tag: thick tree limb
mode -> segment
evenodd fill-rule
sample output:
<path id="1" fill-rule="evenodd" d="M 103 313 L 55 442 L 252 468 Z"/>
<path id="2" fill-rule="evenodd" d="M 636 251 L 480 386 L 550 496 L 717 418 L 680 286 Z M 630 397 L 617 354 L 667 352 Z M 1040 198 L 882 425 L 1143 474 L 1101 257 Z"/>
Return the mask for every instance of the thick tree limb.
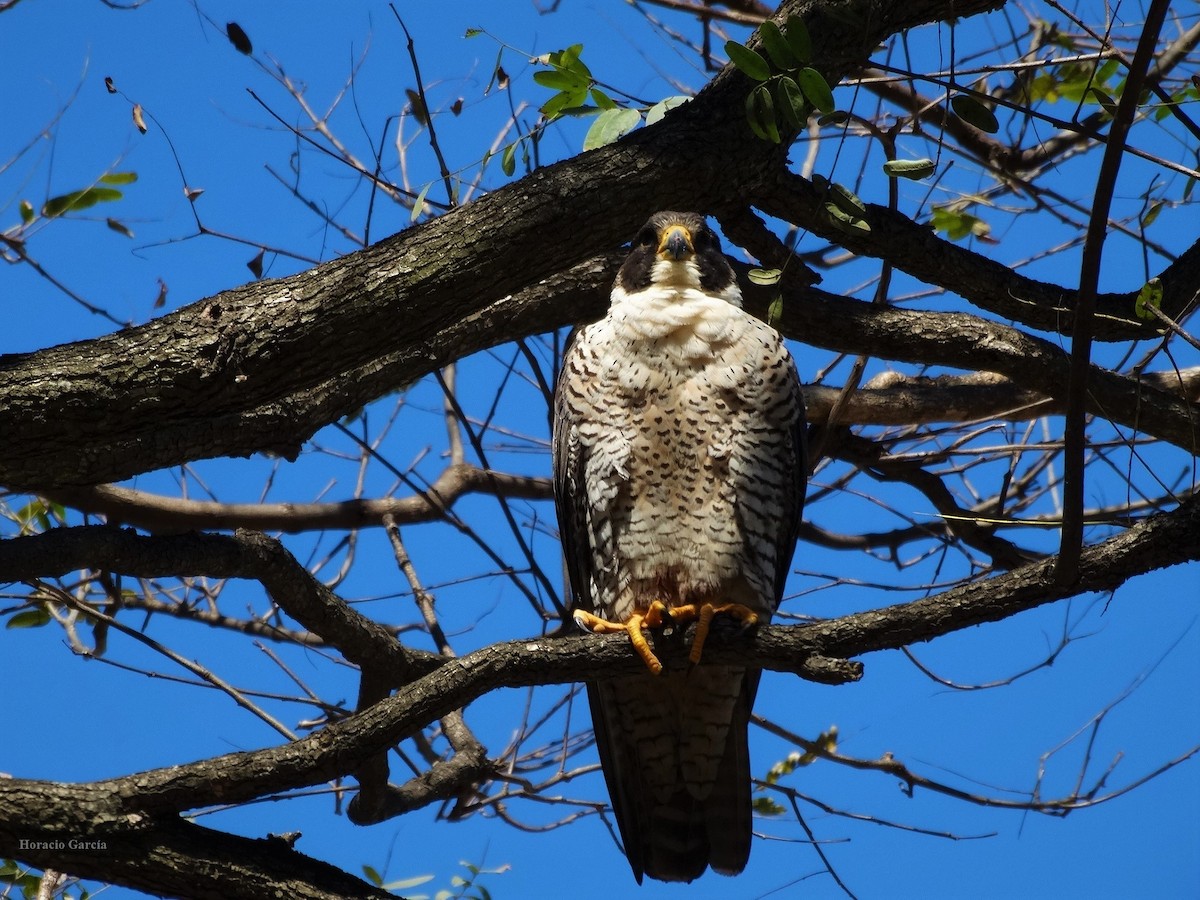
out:
<path id="1" fill-rule="evenodd" d="M 568 290 L 556 285 L 557 323 L 536 324 L 512 296 L 619 246 L 651 212 L 669 207 L 721 212 L 783 164 L 783 148 L 752 139 L 744 117 L 745 77 L 729 66 L 696 97 L 654 127 L 638 130 L 614 145 L 545 168 L 440 218 L 298 275 L 232 289 L 147 324 L 96 340 L 0 359 L 0 484 L 26 488 L 96 484 L 195 459 L 269 451 L 291 459 L 304 440 L 323 425 L 467 352 L 581 318 Z M 800 11 L 820 36 L 813 62 L 833 84 L 892 34 L 924 23 L 999 8 L 1001 0 L 856 4 L 856 22 L 823 14 L 820 4 L 794 0 L 781 6 L 779 17 Z M 479 321 L 505 315 L 507 329 L 495 335 Z M 447 332 L 471 334 L 475 345 L 446 340 Z"/>
<path id="2" fill-rule="evenodd" d="M 940 422 L 963 422 L 988 420 L 1021 421 L 1063 413 L 1065 401 L 1045 395 L 1008 377 L 988 372 L 977 372 L 962 376 L 913 377 L 897 372 L 889 372 L 874 379 L 851 395 L 841 414 L 843 424 L 853 425 L 913 425 Z M 1200 402 L 1200 367 L 1174 372 L 1156 372 L 1143 374 L 1142 383 L 1195 403 Z M 822 422 L 840 392 L 839 388 L 806 385 L 803 390 L 809 421 Z"/>
<path id="3" fill-rule="evenodd" d="M 86 792 L 77 790 L 80 786 L 38 782 L 22 782 L 26 788 L 5 792 L 4 809 L 0 814 L 0 846 L 15 848 L 6 856 L 20 858 L 35 866 L 66 870 L 81 877 L 130 886 L 156 895 L 200 898 L 260 900 L 266 895 L 304 900 L 344 900 L 349 897 L 395 900 L 395 896 L 335 867 L 297 852 L 284 837 L 247 838 L 207 828 L 169 816 L 157 820 L 134 815 L 114 828 L 104 827 L 86 815 L 80 816 L 78 802 L 87 803 Z"/>
<path id="4" fill-rule="evenodd" d="M 213 441 L 206 449 L 192 442 L 192 432 L 179 435 L 170 452 L 242 454 L 274 448 L 282 441 L 294 449 L 319 426 L 353 408 L 454 358 L 528 335 L 599 317 L 606 306 L 617 254 L 589 260 L 446 326 L 426 342 L 416 335 L 366 365 L 344 372 L 338 359 L 313 360 L 306 368 L 317 381 L 258 406 L 245 405 L 230 419 L 223 414 L 204 412 L 214 398 L 194 399 L 199 406 L 193 426 Z M 944 365 L 969 370 L 985 369 L 1006 374 L 1024 389 L 1058 398 L 1062 382 L 1058 348 L 1014 329 L 968 315 L 881 309 L 819 291 L 784 284 L 788 298 L 779 327 L 790 337 L 843 352 Z M 121 424 L 129 419 L 118 396 L 80 398 L 67 394 L 55 401 L 49 394 L 37 402 L 54 410 L 56 426 L 42 428 L 43 444 L 8 437 L 28 432 L 31 424 L 0 402 L 0 430 L 0 445 L 0 484 L 48 489 L 77 485 L 81 471 L 105 481 L 156 468 L 164 459 L 154 454 L 141 455 L 140 443 L 123 457 L 115 451 L 125 445 Z M 1152 417 L 1163 425 L 1142 424 L 1145 430 L 1189 449 L 1200 444 L 1192 440 L 1186 403 L 1175 399 L 1167 408 L 1156 402 Z M 1093 367 L 1093 397 L 1110 398 L 1106 388 L 1116 385 L 1127 425 L 1139 401 L 1128 380 Z M 39 354 L 18 363 L 31 392 L 45 389 L 55 367 Z M 101 352 L 88 363 L 101 371 L 119 365 L 118 358 L 131 350 L 119 347 L 118 335 L 87 345 Z M 77 423 L 74 404 L 99 404 L 112 414 L 104 421 Z M 159 392 L 176 390 L 129 371 L 152 406 Z M 747 307 L 765 318 L 769 296 L 752 286 L 747 291 Z M 1038 347 L 1037 356 L 1055 364 L 1026 368 L 1022 347 Z M 64 421 L 88 432 L 89 442 L 83 449 Z M 22 388 L 0 387 L 1 401 Z M 13 357 L 0 358 L 0 378 L 6 364 L 16 365 Z M 307 323 L 316 332 L 332 326 Z"/>
<path id="5" fill-rule="evenodd" d="M 790 288 L 785 279 L 782 287 L 785 300 L 780 327 L 785 332 L 817 345 L 848 353 L 868 352 L 876 357 L 1002 374 L 1028 389 L 1038 391 L 1065 403 L 1070 363 L 1068 354 L 1055 344 L 1010 327 L 967 314 L 923 312 L 848 300 L 811 287 Z M 1157 437 L 1195 454 L 1200 445 L 1200 405 L 1129 377 L 1092 365 L 1088 377 L 1088 411 L 1141 433 Z M 760 289 L 749 291 L 747 307 L 764 316 L 769 296 Z"/>
<path id="6" fill-rule="evenodd" d="M 240 528 L 271 532 L 296 533 L 315 530 L 380 527 L 386 515 L 406 524 L 435 520 L 460 497 L 470 493 L 496 493 L 510 499 L 549 500 L 553 496 L 549 478 L 486 471 L 468 464 L 452 464 L 423 494 L 394 498 L 305 503 L 227 503 L 187 499 L 112 485 L 46 491 L 46 498 L 88 513 L 104 515 L 110 525 L 128 525 L 160 534 L 199 530 L 230 530 Z M 844 425 L 906 425 L 987 420 L 1022 421 L 1063 412 L 1066 404 L 994 373 L 982 372 L 961 376 L 913 377 L 894 371 L 877 377 L 850 395 L 840 414 Z M 1142 383 L 1194 403 L 1200 402 L 1200 367 L 1173 372 L 1153 372 L 1142 375 Z M 804 385 L 803 394 L 809 421 L 823 422 L 842 390 L 818 385 Z"/>

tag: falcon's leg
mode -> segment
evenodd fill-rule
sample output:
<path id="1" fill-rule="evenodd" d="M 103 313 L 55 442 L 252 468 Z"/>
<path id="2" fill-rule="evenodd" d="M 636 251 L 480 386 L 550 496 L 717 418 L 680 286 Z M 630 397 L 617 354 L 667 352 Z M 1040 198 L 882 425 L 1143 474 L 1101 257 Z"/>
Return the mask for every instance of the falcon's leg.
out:
<path id="1" fill-rule="evenodd" d="M 660 627 L 671 617 L 666 605 L 660 601 L 654 601 L 644 613 L 633 613 L 625 623 L 609 621 L 582 610 L 577 610 L 572 614 L 576 624 L 588 631 L 599 634 L 612 633 L 627 633 L 634 648 L 652 674 L 658 675 L 662 670 L 662 665 L 650 647 L 642 629 Z"/>
<path id="2" fill-rule="evenodd" d="M 734 603 L 715 605 L 707 602 L 698 604 L 686 604 L 670 608 L 667 613 L 675 622 L 684 623 L 694 620 L 698 623 L 689 656 L 691 664 L 698 664 L 701 658 L 703 647 L 708 635 L 713 618 L 718 613 L 724 613 L 740 620 L 746 628 L 757 623 L 759 615 L 745 605 Z"/>

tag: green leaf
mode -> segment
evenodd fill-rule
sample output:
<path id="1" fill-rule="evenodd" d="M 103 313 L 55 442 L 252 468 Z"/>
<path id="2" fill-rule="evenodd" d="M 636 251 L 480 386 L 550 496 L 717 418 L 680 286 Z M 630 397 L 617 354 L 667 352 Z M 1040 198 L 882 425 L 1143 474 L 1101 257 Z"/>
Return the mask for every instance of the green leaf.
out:
<path id="1" fill-rule="evenodd" d="M 431 874 L 428 874 L 395 881 L 380 886 L 387 890 L 394 892 L 400 890 L 407 890 L 433 880 L 435 876 Z"/>
<path id="2" fill-rule="evenodd" d="M 859 217 L 866 215 L 866 206 L 859 197 L 843 185 L 836 183 L 831 183 L 829 188 L 830 200 L 850 216 Z"/>
<path id="3" fill-rule="evenodd" d="M 818 125 L 822 127 L 831 126 L 841 126 L 846 124 L 851 120 L 849 115 L 846 111 L 836 110 L 834 112 L 820 116 L 817 121 Z"/>
<path id="4" fill-rule="evenodd" d="M 849 234 L 868 234 L 871 230 L 869 224 L 861 218 L 847 212 L 832 200 L 824 204 L 824 208 L 831 223 L 837 228 Z"/>
<path id="5" fill-rule="evenodd" d="M 468 27 L 464 34 L 464 38 L 469 39 L 484 33 L 483 28 L 473 27 Z"/>
<path id="6" fill-rule="evenodd" d="M 769 88 L 765 85 L 760 84 L 747 95 L 746 102 L 747 121 L 754 134 L 760 138 L 775 143 L 780 143 L 780 138 L 775 117 L 774 104 Z"/>
<path id="7" fill-rule="evenodd" d="M 590 95 L 598 108 L 603 109 L 616 109 L 618 104 L 606 94 L 598 88 L 592 87 L 590 90 Z"/>
<path id="8" fill-rule="evenodd" d="M 382 878 L 374 868 L 368 865 L 363 865 L 362 869 L 366 879 L 376 886 L 380 886 L 382 883 Z"/>
<path id="9" fill-rule="evenodd" d="M 106 184 L 117 185 L 129 184 L 137 181 L 138 175 L 134 172 L 112 172 L 100 176 L 99 181 Z"/>
<path id="10" fill-rule="evenodd" d="M 641 113 L 636 109 L 610 109 L 600 113 L 588 131 L 583 143 L 583 151 L 591 150 L 615 142 L 623 135 L 637 127 L 641 120 Z"/>
<path id="11" fill-rule="evenodd" d="M 30 534 L 35 532 L 35 525 L 42 531 L 50 530 L 51 524 L 49 515 L 51 511 L 43 498 L 38 497 L 33 499 L 16 511 L 16 519 L 20 526 L 20 534 Z"/>
<path id="12" fill-rule="evenodd" d="M 424 208 L 426 197 L 433 183 L 429 181 L 422 189 L 414 201 L 410 216 L 410 222 L 416 222 Z"/>
<path id="13" fill-rule="evenodd" d="M 809 109 L 801 89 L 795 80 L 789 76 L 785 75 L 780 77 L 776 83 L 776 90 L 778 97 L 778 106 L 789 125 L 796 129 L 803 128 L 807 120 Z"/>
<path id="14" fill-rule="evenodd" d="M 51 620 L 51 615 L 44 605 L 37 608 L 24 611 L 11 616 L 6 623 L 6 629 L 32 628 L 46 626 Z"/>
<path id="15" fill-rule="evenodd" d="M 957 94 L 951 100 L 951 106 L 954 112 L 959 118 L 983 132 L 990 134 L 998 133 L 999 123 L 993 112 L 985 105 L 973 96 L 966 94 Z"/>
<path id="16" fill-rule="evenodd" d="M 419 92 L 410 88 L 406 88 L 405 91 L 413 115 L 419 125 L 426 128 L 429 124 L 429 114 L 424 100 Z"/>
<path id="17" fill-rule="evenodd" d="M 509 81 L 509 77 L 502 66 L 503 46 L 498 51 L 495 63 L 489 80 L 483 91 L 484 96 L 488 95 L 494 86 L 501 90 L 506 89 Z"/>
<path id="18" fill-rule="evenodd" d="M 59 216 L 67 212 L 79 211 L 90 207 L 100 202 L 119 200 L 123 196 L 121 192 L 113 188 L 91 187 L 86 189 L 72 192 L 52 198 L 45 203 L 42 209 L 42 215 L 47 218 Z"/>
<path id="19" fill-rule="evenodd" d="M 1142 217 L 1140 225 L 1144 228 L 1148 228 L 1157 218 L 1161 212 L 1164 206 L 1164 202 L 1160 200 L 1154 202 Z"/>
<path id="20" fill-rule="evenodd" d="M 592 78 L 590 70 L 580 59 L 583 48 L 583 44 L 574 44 L 564 49 L 547 54 L 542 59 L 545 64 L 564 72 L 573 74 L 576 78 L 590 82 Z"/>
<path id="21" fill-rule="evenodd" d="M 771 269 L 753 268 L 748 271 L 747 276 L 752 283 L 760 285 L 772 285 L 778 283 L 782 273 L 781 269 L 775 268 Z"/>
<path id="22" fill-rule="evenodd" d="M 512 176 L 515 171 L 515 156 L 516 144 L 514 143 L 507 146 L 502 153 L 501 158 L 501 164 L 502 170 L 506 176 Z"/>
<path id="23" fill-rule="evenodd" d="M 1161 280 L 1156 277 L 1150 279 L 1140 290 L 1135 302 L 1135 312 L 1138 317 L 1144 319 L 1154 319 L 1157 317 L 1149 310 L 1160 308 L 1163 295 Z"/>
<path id="24" fill-rule="evenodd" d="M 934 207 L 932 213 L 932 224 L 935 230 L 944 233 L 950 240 L 957 241 L 969 236 L 986 237 L 990 232 L 990 226 L 979 218 L 961 210 L 943 207 Z"/>
<path id="25" fill-rule="evenodd" d="M 725 50 L 731 62 L 741 71 L 749 77 L 757 81 L 765 81 L 769 78 L 771 73 L 769 64 L 760 54 L 735 41 L 730 40 L 725 43 Z"/>
<path id="26" fill-rule="evenodd" d="M 936 172 L 936 165 L 934 161 L 928 158 L 915 160 L 888 160 L 883 165 L 884 173 L 890 177 L 901 177 L 913 180 L 920 180 Z"/>
<path id="27" fill-rule="evenodd" d="M 813 176 L 813 182 L 816 187 L 827 191 L 828 199 L 823 205 L 830 223 L 844 232 L 859 235 L 870 232 L 870 227 L 863 217 L 866 212 L 865 204 L 851 191 L 842 185 L 829 182 L 821 176 Z"/>
<path id="28" fill-rule="evenodd" d="M 797 81 L 804 95 L 817 110 L 823 113 L 831 113 L 836 109 L 831 89 L 821 74 L 811 67 L 805 67 L 797 73 Z"/>
<path id="29" fill-rule="evenodd" d="M 1194 188 L 1197 182 L 1197 178 L 1191 177 L 1185 185 L 1182 195 L 1183 201 L 1187 202 L 1190 198 Z"/>
<path id="30" fill-rule="evenodd" d="M 773 299 L 768 308 L 767 324 L 772 326 L 781 319 L 783 310 L 783 296 L 780 294 Z"/>
<path id="31" fill-rule="evenodd" d="M 645 121 L 647 126 L 654 124 L 663 118 L 667 111 L 678 107 L 689 101 L 692 98 L 685 96 L 678 95 L 665 98 L 652 106 L 647 112 Z"/>
<path id="32" fill-rule="evenodd" d="M 533 79 L 537 84 L 554 90 L 572 92 L 578 90 L 582 87 L 585 91 L 588 85 L 588 80 L 579 78 L 576 74 L 557 69 L 539 70 L 533 73 Z"/>
<path id="33" fill-rule="evenodd" d="M 548 120 L 552 121 L 562 116 L 566 109 L 580 105 L 580 102 L 572 92 L 560 91 L 552 96 L 539 110 Z"/>
<path id="34" fill-rule="evenodd" d="M 583 51 L 580 43 L 546 55 L 538 60 L 552 68 L 536 71 L 533 76 L 535 82 L 542 86 L 558 92 L 539 109 L 547 119 L 552 121 L 565 114 L 565 110 L 585 106 L 592 83 L 591 72 L 578 56 Z M 607 96 L 600 92 L 607 101 Z"/>
<path id="35" fill-rule="evenodd" d="M 787 70 L 798 68 L 802 62 L 794 52 L 777 25 L 772 20 L 765 20 L 759 28 L 762 44 L 772 62 L 778 69 Z"/>
<path id="36" fill-rule="evenodd" d="M 27 200 L 22 200 L 19 204 L 19 212 L 23 223 L 27 224 L 33 221 L 36 215 L 32 204 Z"/>
<path id="37" fill-rule="evenodd" d="M 811 39 L 806 24 L 802 18 L 793 14 L 788 17 L 784 30 L 784 35 L 789 46 L 802 65 L 807 63 L 812 59 L 812 52 Z"/>
<path id="38" fill-rule="evenodd" d="M 1091 87 L 1088 92 L 1094 100 L 1101 106 L 1108 115 L 1114 118 L 1116 117 L 1118 106 L 1117 101 L 1105 92 L 1095 87 Z"/>
<path id="39" fill-rule="evenodd" d="M 758 796 L 753 799 L 753 810 L 760 815 L 767 816 L 778 816 L 783 814 L 785 810 L 782 806 L 769 797 L 763 796 Z"/>

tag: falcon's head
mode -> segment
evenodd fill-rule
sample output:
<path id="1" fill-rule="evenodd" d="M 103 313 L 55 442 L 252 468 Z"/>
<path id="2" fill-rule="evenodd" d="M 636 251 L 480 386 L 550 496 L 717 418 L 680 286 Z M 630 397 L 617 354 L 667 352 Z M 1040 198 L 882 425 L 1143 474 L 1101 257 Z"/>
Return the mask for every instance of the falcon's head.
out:
<path id="1" fill-rule="evenodd" d="M 722 252 L 719 239 L 700 214 L 667 211 L 654 214 L 633 239 L 630 253 L 619 272 L 616 284 L 630 296 L 653 286 L 668 285 L 680 287 L 697 287 L 707 294 L 733 300 L 733 295 L 738 296 L 734 272 Z"/>

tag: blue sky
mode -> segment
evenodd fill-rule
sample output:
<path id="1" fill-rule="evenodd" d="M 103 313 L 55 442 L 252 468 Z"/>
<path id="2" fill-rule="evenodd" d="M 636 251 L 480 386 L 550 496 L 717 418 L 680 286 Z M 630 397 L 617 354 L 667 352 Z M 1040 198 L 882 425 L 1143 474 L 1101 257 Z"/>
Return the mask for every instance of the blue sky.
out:
<path id="1" fill-rule="evenodd" d="M 0 139 L 0 229 L 19 221 L 18 206 L 86 186 L 107 171 L 137 171 L 122 200 L 36 233 L 28 248 L 47 270 L 120 321 L 146 322 L 163 280 L 170 310 L 251 279 L 246 264 L 263 244 L 322 261 L 354 248 L 295 200 L 266 167 L 286 175 L 297 144 L 246 90 L 292 122 L 298 111 L 283 90 L 209 24 L 235 20 L 251 35 L 258 61 L 276 60 L 318 109 L 330 104 L 357 65 L 354 84 L 331 118 L 331 127 L 358 155 L 367 157 L 414 85 L 401 33 L 386 3 L 233 3 L 154 0 L 135 12 L 77 3 L 67 17 L 49 0 L 26 0 L 0 16 L 0 67 L 9 90 Z M 867 656 L 863 683 L 834 689 L 768 673 L 756 710 L 809 738 L 836 724 L 845 753 L 872 759 L 888 751 L 935 778 L 993 795 L 1031 790 L 1042 758 L 1135 684 L 1095 735 L 1089 778 L 1120 756 L 1108 787 L 1131 783 L 1195 744 L 1200 719 L 1200 637 L 1195 620 L 1200 577 L 1194 565 L 1140 578 L 1108 597 L 1085 596 L 914 648 L 920 662 L 955 682 L 987 682 L 1037 663 L 1066 629 L 1078 637 L 1054 663 L 1003 689 L 963 692 L 935 685 L 899 653 Z M 1112 802 L 1061 818 L 986 810 L 926 793 L 907 798 L 892 778 L 819 764 L 797 770 L 785 783 L 840 810 L 970 839 L 947 839 L 801 808 L 838 872 L 859 897 L 1134 897 L 1186 898 L 1200 894 L 1200 772 L 1194 760 Z M 0 671 L 11 723 L 0 745 L 0 771 L 19 777 L 87 780 L 274 744 L 279 738 L 225 697 L 72 656 L 59 630 L 0 631 Z M 462 115 L 439 114 L 437 125 L 452 168 L 471 169 L 506 126 L 514 104 L 545 102 L 526 57 L 581 41 L 596 78 L 651 101 L 701 86 L 708 76 L 628 4 L 564 0 L 553 16 L 516 0 L 508 3 L 397 4 L 416 43 L 432 104 L 442 110 L 462 96 Z M 578 899 L 623 896 L 635 888 L 624 860 L 596 817 L 537 834 L 482 816 L 447 824 L 431 808 L 369 829 L 353 826 L 321 795 L 205 815 L 204 823 L 248 835 L 303 831 L 298 849 L 356 872 L 370 864 L 391 880 L 429 873 L 436 878 L 413 893 L 446 887 L 462 861 L 508 870 L 484 880 L 493 897 L 561 896 L 566 882 Z M 523 601 L 502 578 L 462 579 L 487 564 L 448 527 L 412 528 L 409 547 L 460 653 L 539 629 Z M 918 597 L 910 585 L 962 575 L 962 561 L 931 558 L 900 572 L 887 561 L 800 547 L 785 613 L 828 617 Z M 190 493 L 202 497 L 201 481 L 222 500 L 254 501 L 272 477 L 271 500 L 345 499 L 358 478 L 357 463 L 325 452 L 354 450 L 344 436 L 327 429 L 292 466 L 265 459 L 203 461 L 187 479 Z M 688 887 L 646 883 L 638 897 L 841 897 L 796 823 L 787 815 L 755 822 L 759 833 L 746 874 L 731 880 L 710 875 Z M 25 265 L 0 269 L 0 354 L 108 334 L 116 326 L 57 292 Z M 156 617 L 147 632 L 242 687 L 295 694 L 295 687 L 261 651 L 231 635 Z M 402 420 L 382 445 L 389 460 L 435 477 L 444 445 L 439 388 L 424 382 L 368 411 L 376 426 L 400 406 Z M 338 591 L 384 621 L 416 620 L 381 530 L 361 534 L 352 571 Z M 532 384 L 517 378 L 503 398 L 512 436 L 493 439 L 493 459 L 502 469 L 548 473 L 544 404 Z M 362 234 L 369 194 L 344 166 L 300 147 L 301 185 Z M 1061 224 L 997 217 L 991 256 L 1016 261 L 1067 236 Z M 477 701 L 466 717 L 492 751 L 506 744 L 527 695 L 509 690 Z M 849 530 L 867 516 L 890 528 L 897 522 L 871 499 L 846 492 L 823 498 L 808 513 L 822 527 Z M 355 674 L 313 653 L 284 649 L 282 655 L 327 698 L 353 700 Z M 465 361 L 458 374 L 463 406 L 483 415 L 509 350 Z M 1143 262 L 1131 240 L 1110 239 L 1102 288 L 1128 290 L 1140 284 Z M 1196 239 L 1196 208 L 1170 206 L 1160 216 L 1156 237 L 1176 253 Z M 1045 762 L 1044 797 L 1070 791 L 1080 767 L 1082 740 Z M 548 505 L 519 507 L 547 572 L 558 572 Z M 1178 177 L 1131 168 L 1117 199 L 1131 205 L 1152 186 L 1178 198 Z M 108 658 L 157 672 L 185 675 L 138 645 L 113 636 Z M 545 162 L 577 154 L 586 122 L 549 130 L 540 151 Z M 321 574 L 330 577 L 343 557 L 332 535 L 287 539 L 300 560 L 335 556 Z M 406 168 L 416 190 L 438 177 L 422 133 L 409 148 Z M 1078 252 L 1068 251 L 1027 266 L 1037 277 L 1073 284 Z M 758 775 L 792 748 L 756 728 L 750 742 Z M 373 241 L 409 225 L 408 210 L 381 202 L 370 225 Z M 1096 160 L 1064 164 L 1061 189 L 1086 200 Z M 1147 459 L 1167 479 L 1194 480 L 1184 455 L 1162 451 Z M 221 600 L 236 612 L 264 607 L 256 585 L 236 583 Z M 481 529 L 495 529 L 495 503 L 477 498 L 462 505 L 463 516 Z M 832 360 L 827 352 L 795 344 L 802 379 L 809 380 Z M 195 203 L 206 227 L 247 241 L 197 236 L 182 184 L 205 191 Z M 178 492 L 179 472 L 159 472 L 132 482 L 147 491 Z M 564 796 L 602 799 L 603 784 L 596 775 L 560 787 Z M 534 825 L 549 821 L 562 810 L 517 802 L 512 815 Z M 311 263 L 268 252 L 266 275 L 290 275 Z M 512 89 L 483 93 L 502 47 Z M 1089 502 L 1123 499 L 1119 480 L 1089 483 Z M 394 489 L 392 475 L 375 465 L 365 475 L 368 496 Z M 911 588 L 895 592 L 851 584 L 827 587 L 826 573 Z M 1158 153 L 1194 165 L 1196 148 L 1162 139 Z M 916 495 L 888 494 L 888 503 L 907 514 L 929 514 Z M 652 9 L 664 23 L 695 39 L 699 28 L 688 18 Z M 825 288 L 852 293 L 862 270 L 832 275 Z M 853 181 L 855 167 L 822 148 L 821 163 Z M 283 703 L 268 707 L 291 725 L 311 709 Z M 934 53 L 944 32 L 913 35 L 918 52 Z M 144 136 L 131 123 L 130 101 L 154 119 Z M 986 183 L 959 161 L 957 189 Z M 548 707 L 565 689 L 535 691 L 534 707 Z M 506 181 L 493 158 L 482 184 L 494 188 Z M 110 214 L 135 233 L 132 240 L 104 226 Z M 63 109 L 50 135 L 16 156 Z M 862 196 L 881 202 L 880 186 L 867 182 Z M 987 436 L 993 442 L 1020 433 L 1016 426 Z M 904 184 L 906 197 L 921 197 L 926 186 Z M 1054 535 L 1021 540 L 1047 549 Z M 122 95 L 104 91 L 110 76 Z M 488 32 L 466 40 L 468 26 Z"/>

